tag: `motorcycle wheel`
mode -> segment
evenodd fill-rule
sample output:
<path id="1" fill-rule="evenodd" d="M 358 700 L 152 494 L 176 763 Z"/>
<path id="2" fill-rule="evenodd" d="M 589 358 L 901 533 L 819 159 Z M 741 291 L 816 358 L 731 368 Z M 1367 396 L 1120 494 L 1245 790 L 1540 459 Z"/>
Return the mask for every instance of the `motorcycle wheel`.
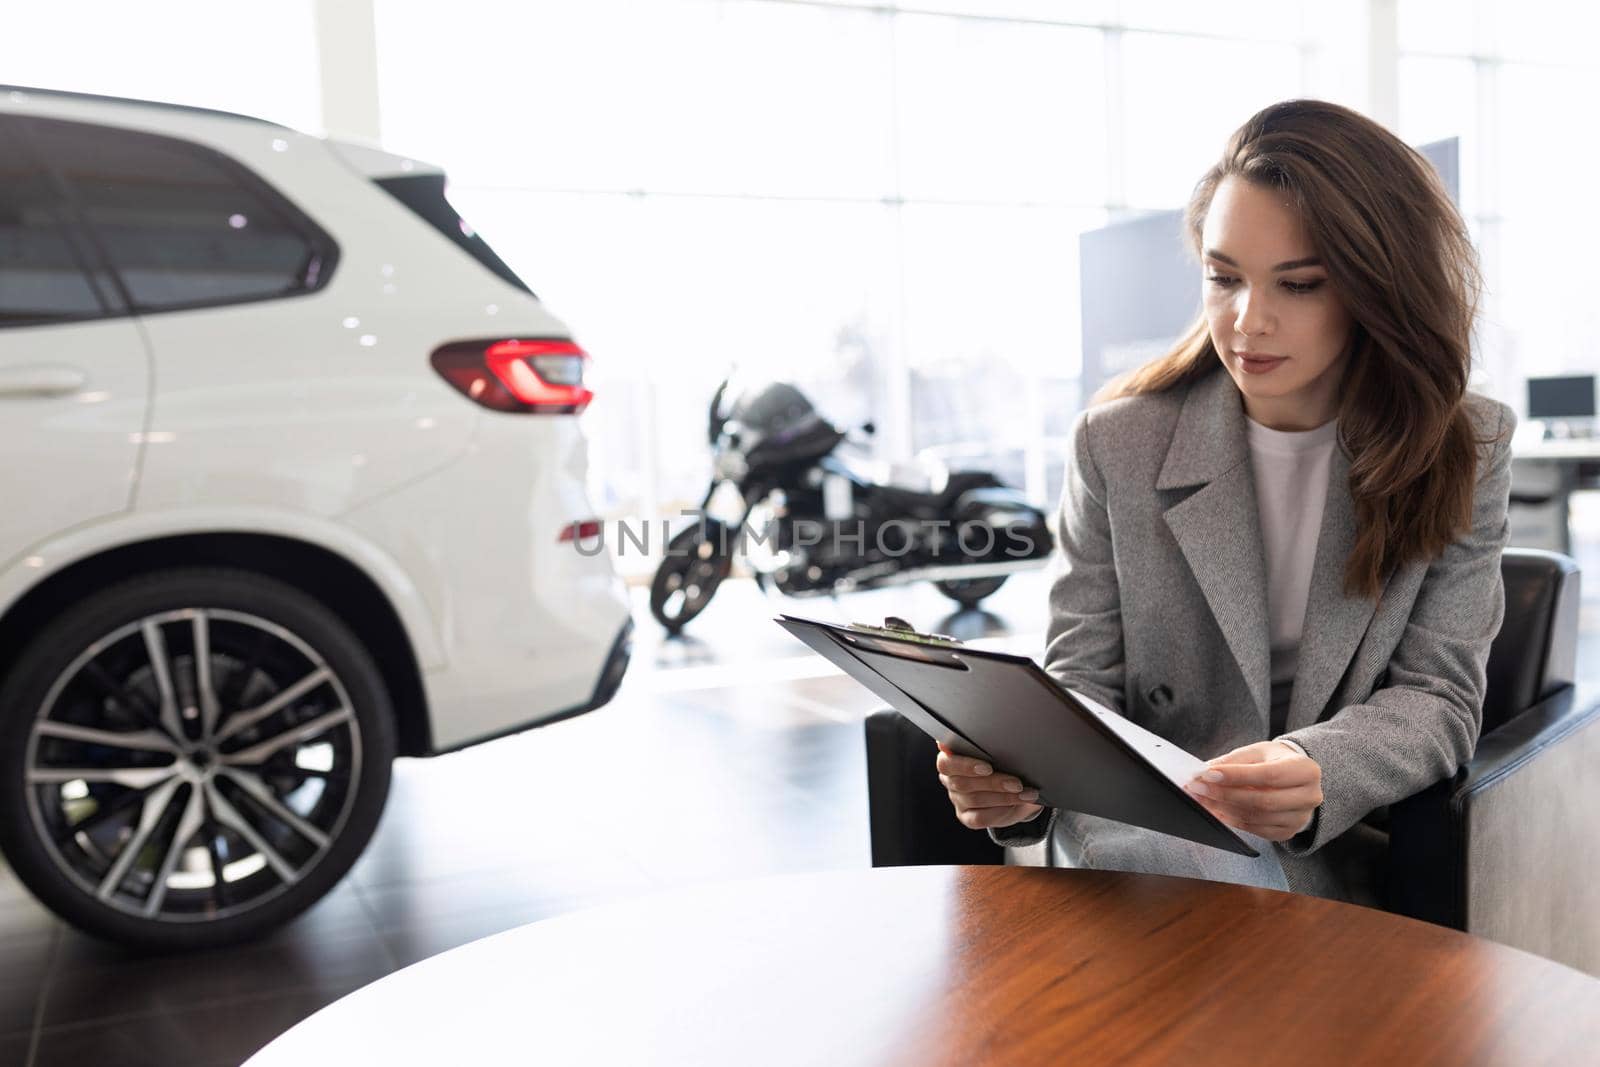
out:
<path id="1" fill-rule="evenodd" d="M 707 520 L 703 532 L 700 524 L 687 528 L 670 540 L 668 550 L 652 581 L 650 603 L 651 613 L 670 635 L 677 635 L 685 625 L 703 611 L 719 585 L 730 574 L 732 557 L 723 551 L 725 526 Z"/>
<path id="2" fill-rule="evenodd" d="M 1008 576 L 1000 575 L 995 577 L 938 581 L 934 584 L 940 592 L 959 603 L 963 610 L 973 609 L 984 599 L 996 592 L 1005 582 Z"/>

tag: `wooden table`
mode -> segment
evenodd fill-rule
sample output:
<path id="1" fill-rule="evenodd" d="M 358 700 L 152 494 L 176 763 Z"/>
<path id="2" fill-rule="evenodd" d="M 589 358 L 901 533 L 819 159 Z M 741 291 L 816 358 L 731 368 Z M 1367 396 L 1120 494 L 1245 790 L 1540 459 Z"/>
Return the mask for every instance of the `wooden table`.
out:
<path id="1" fill-rule="evenodd" d="M 1600 1055 L 1600 980 L 1521 951 L 1388 913 L 1276 891 L 1118 872 L 992 867 L 918 867 L 807 874 L 699 886 L 536 922 L 442 954 L 378 980 L 305 1020 L 258 1053 L 248 1067 L 302 1067 L 306 1064 L 802 1064 L 806 1065 L 1205 1064 L 1579 1064 Z"/>

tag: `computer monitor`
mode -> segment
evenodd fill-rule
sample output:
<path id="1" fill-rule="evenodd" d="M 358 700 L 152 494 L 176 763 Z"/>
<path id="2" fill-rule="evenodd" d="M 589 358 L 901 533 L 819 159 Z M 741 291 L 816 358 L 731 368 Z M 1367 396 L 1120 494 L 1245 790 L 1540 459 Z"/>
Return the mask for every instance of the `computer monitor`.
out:
<path id="1" fill-rule="evenodd" d="M 1591 375 L 1539 378 L 1530 378 L 1527 383 L 1528 393 L 1527 415 L 1531 419 L 1545 420 L 1560 419 L 1590 419 L 1596 416 L 1596 377 Z"/>

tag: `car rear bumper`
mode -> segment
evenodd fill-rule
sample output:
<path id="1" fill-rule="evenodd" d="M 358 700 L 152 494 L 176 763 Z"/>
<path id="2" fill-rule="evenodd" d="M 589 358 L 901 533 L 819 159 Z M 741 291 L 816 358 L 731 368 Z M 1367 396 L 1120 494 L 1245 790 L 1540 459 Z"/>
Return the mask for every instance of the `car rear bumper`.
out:
<path id="1" fill-rule="evenodd" d="M 574 418 L 492 415 L 485 420 L 466 457 L 450 466 L 341 518 L 382 549 L 415 586 L 431 620 L 439 657 L 420 664 L 427 708 L 429 751 L 446 751 L 573 714 L 592 700 L 630 617 L 629 597 L 607 551 L 560 538 L 563 530 L 594 515 L 585 493 L 586 445 Z"/>
<path id="2" fill-rule="evenodd" d="M 554 712 L 535 720 L 513 726 L 498 732 L 431 749 L 428 755 L 442 755 L 538 727 L 579 716 L 604 706 L 616 695 L 631 660 L 634 622 L 629 618 L 624 623 L 608 651 L 600 676 L 589 699 L 582 704 Z"/>

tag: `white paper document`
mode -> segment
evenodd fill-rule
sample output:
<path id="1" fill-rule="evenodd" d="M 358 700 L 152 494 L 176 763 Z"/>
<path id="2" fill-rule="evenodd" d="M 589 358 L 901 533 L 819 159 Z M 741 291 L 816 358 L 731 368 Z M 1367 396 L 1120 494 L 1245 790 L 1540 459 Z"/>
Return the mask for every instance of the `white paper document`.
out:
<path id="1" fill-rule="evenodd" d="M 1207 769 L 1207 763 L 1079 692 L 1068 690 L 1071 694 L 1174 783 L 1182 788 Z"/>

